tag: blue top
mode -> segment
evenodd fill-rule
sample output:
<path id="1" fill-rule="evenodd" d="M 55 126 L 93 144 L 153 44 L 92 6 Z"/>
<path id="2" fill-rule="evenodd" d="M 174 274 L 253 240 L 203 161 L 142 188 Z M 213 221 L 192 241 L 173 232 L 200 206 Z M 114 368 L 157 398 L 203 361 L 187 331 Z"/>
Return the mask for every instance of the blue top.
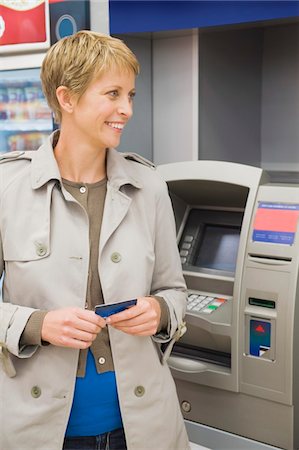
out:
<path id="1" fill-rule="evenodd" d="M 70 416 L 66 432 L 66 436 L 94 436 L 108 432 L 122 427 L 122 422 L 118 399 L 117 387 L 116 385 L 115 372 L 111 371 L 98 374 L 96 370 L 94 359 L 90 349 L 88 352 L 86 366 L 86 373 L 84 378 L 77 377 L 73 402 Z"/>

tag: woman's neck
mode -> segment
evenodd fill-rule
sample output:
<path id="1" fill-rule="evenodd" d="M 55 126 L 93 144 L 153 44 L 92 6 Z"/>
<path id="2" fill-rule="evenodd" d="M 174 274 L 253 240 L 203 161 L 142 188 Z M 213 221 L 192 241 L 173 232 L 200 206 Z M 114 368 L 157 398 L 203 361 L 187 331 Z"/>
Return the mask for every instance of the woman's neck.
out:
<path id="1" fill-rule="evenodd" d="M 89 183 L 94 183 L 103 179 L 106 177 L 106 149 L 92 149 L 89 145 L 72 142 L 72 139 L 68 139 L 66 144 L 64 139 L 60 136 L 58 141 L 54 149 L 54 154 L 60 171 L 61 177 L 70 181 Z"/>

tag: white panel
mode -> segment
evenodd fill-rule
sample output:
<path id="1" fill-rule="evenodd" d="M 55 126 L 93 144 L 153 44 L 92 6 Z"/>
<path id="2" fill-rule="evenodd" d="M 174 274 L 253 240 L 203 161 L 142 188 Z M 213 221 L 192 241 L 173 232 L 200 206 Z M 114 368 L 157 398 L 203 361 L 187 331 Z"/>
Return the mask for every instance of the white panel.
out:
<path id="1" fill-rule="evenodd" d="M 30 54 L 7 55 L 1 55 L 0 70 L 10 70 L 19 69 L 34 68 L 41 67 L 43 60 L 45 56 L 45 53 L 32 53 Z"/>
<path id="2" fill-rule="evenodd" d="M 94 31 L 109 34 L 110 30 L 109 19 L 109 0 L 90 0 L 90 18 L 91 30 Z"/>
<path id="3" fill-rule="evenodd" d="M 153 41 L 153 156 L 155 164 L 160 164 L 198 159 L 198 30 L 191 30 L 189 34 L 185 36 L 160 38 Z"/>

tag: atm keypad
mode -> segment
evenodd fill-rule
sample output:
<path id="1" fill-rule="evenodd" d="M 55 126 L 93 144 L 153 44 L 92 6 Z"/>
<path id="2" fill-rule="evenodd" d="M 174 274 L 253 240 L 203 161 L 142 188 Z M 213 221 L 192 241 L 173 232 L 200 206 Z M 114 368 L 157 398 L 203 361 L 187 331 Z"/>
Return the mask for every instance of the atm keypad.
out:
<path id="1" fill-rule="evenodd" d="M 227 300 L 223 298 L 219 297 L 208 296 L 197 294 L 191 293 L 188 295 L 187 306 L 187 311 L 198 312 L 206 314 L 210 314 L 215 311 L 221 306 L 227 302 Z"/>

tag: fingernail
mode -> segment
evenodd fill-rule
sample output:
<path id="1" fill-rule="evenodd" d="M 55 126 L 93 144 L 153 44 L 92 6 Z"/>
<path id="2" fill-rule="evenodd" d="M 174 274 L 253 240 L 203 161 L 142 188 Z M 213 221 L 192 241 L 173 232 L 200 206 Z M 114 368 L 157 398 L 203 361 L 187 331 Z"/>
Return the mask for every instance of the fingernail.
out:
<path id="1" fill-rule="evenodd" d="M 107 319 L 106 317 L 106 323 L 108 323 L 108 325 L 111 321 L 112 320 L 108 317 Z"/>

